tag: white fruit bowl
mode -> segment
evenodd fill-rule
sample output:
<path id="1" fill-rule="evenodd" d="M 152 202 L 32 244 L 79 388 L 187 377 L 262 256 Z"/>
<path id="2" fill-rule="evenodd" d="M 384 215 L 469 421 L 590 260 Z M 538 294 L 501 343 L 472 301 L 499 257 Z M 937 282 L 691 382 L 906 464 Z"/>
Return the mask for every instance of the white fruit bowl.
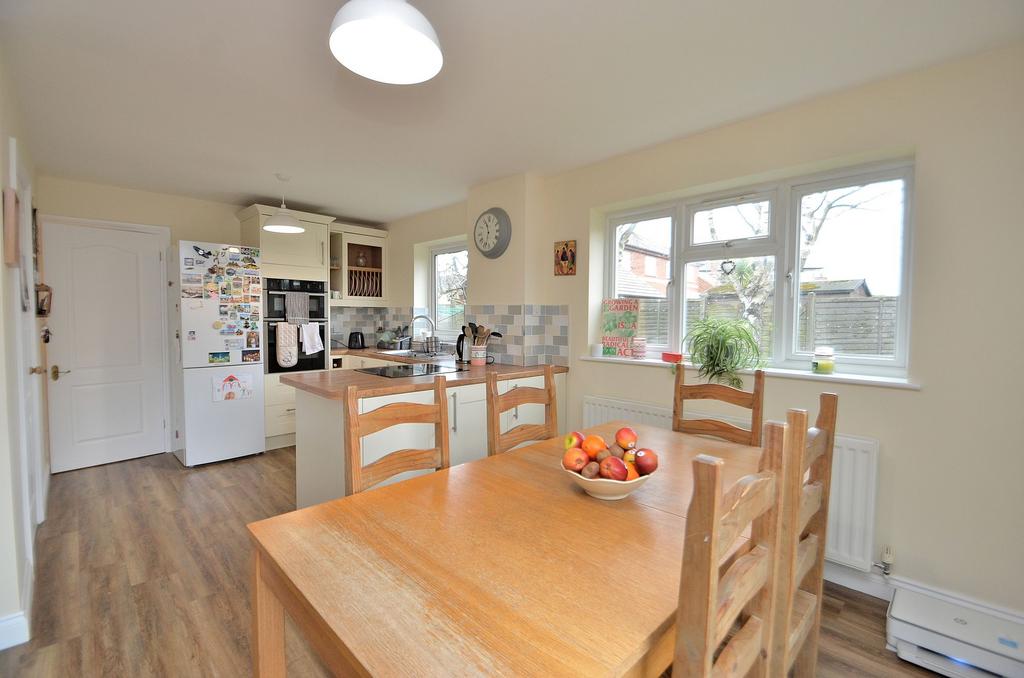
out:
<path id="1" fill-rule="evenodd" d="M 603 500 L 621 500 L 643 485 L 653 474 L 642 476 L 629 481 L 619 481 L 599 477 L 591 479 L 586 478 L 578 473 L 566 468 L 558 462 L 563 471 L 570 475 L 579 487 L 592 497 Z"/>

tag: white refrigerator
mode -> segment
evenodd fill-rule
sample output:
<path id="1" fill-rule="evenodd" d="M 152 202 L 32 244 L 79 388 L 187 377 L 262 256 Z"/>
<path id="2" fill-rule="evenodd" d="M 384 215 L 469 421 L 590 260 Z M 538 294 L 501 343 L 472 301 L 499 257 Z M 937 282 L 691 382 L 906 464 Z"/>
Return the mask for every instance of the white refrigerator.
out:
<path id="1" fill-rule="evenodd" d="M 174 335 L 178 349 L 173 385 L 175 454 L 184 466 L 193 466 L 263 452 L 265 447 L 264 420 L 264 340 L 262 332 L 262 284 L 259 248 L 204 242 L 181 241 L 177 249 L 178 279 L 169 286 L 176 305 Z"/>

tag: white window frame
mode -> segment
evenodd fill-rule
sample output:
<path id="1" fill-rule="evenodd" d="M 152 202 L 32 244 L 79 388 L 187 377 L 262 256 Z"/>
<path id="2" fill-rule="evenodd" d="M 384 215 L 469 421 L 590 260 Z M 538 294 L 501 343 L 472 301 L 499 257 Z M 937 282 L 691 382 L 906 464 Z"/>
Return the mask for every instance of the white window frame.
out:
<path id="1" fill-rule="evenodd" d="M 679 216 L 679 205 L 674 203 L 616 213 L 608 222 L 606 255 L 605 298 L 615 298 L 615 278 L 617 271 L 617 245 L 616 230 L 623 225 L 663 218 L 670 218 L 671 238 L 670 255 L 668 263 L 670 275 L 666 291 L 669 308 L 669 343 L 664 345 L 648 343 L 647 348 L 649 354 L 656 354 L 670 350 L 674 351 L 680 340 L 679 329 L 681 325 L 680 306 L 676 282 L 677 252 Z"/>
<path id="2" fill-rule="evenodd" d="M 906 375 L 909 358 L 910 311 L 910 293 L 912 238 L 913 166 L 909 161 L 821 174 L 796 181 L 787 182 L 788 200 L 791 210 L 790 223 L 787 228 L 791 233 L 791 243 L 787 249 L 787 293 L 784 307 L 787 340 L 785 346 L 784 360 L 776 363 L 778 367 L 795 368 L 807 367 L 813 355 L 813 351 L 797 351 L 799 275 L 795 268 L 799 259 L 800 202 L 805 195 L 831 189 L 896 180 L 904 181 L 904 205 L 900 280 L 896 330 L 895 352 L 893 357 L 836 353 L 838 367 L 855 366 L 858 373 L 883 376 Z"/>
<path id="3" fill-rule="evenodd" d="M 466 250 L 468 258 L 468 245 L 465 243 L 454 244 L 436 247 L 429 250 L 430 279 L 430 294 L 428 306 L 428 310 L 431 318 L 434 322 L 436 328 L 438 322 L 437 313 L 437 285 L 436 256 L 453 253 Z M 434 334 L 444 339 L 456 339 L 460 332 L 456 330 L 452 331 L 436 329 Z"/>
<path id="4" fill-rule="evenodd" d="M 649 351 L 677 350 L 683 338 L 685 301 L 682 282 L 686 264 L 700 261 L 759 256 L 775 256 L 776 275 L 773 315 L 774 320 L 771 367 L 808 370 L 812 353 L 796 351 L 799 286 L 796 282 L 795 266 L 799 260 L 800 201 L 804 195 L 832 188 L 899 179 L 904 180 L 904 204 L 901 272 L 895 355 L 891 357 L 837 354 L 839 371 L 878 376 L 905 376 L 909 362 L 911 303 L 914 162 L 906 159 L 845 168 L 693 197 L 613 214 L 607 219 L 605 297 L 615 297 L 616 251 L 616 230 L 621 225 L 665 217 L 672 218 L 672 252 L 669 262 L 671 274 L 668 289 L 670 316 L 669 344 L 665 346 L 648 345 Z M 693 219 L 696 212 L 711 208 L 767 200 L 770 205 L 770 230 L 767 236 L 722 241 L 692 245 Z"/>

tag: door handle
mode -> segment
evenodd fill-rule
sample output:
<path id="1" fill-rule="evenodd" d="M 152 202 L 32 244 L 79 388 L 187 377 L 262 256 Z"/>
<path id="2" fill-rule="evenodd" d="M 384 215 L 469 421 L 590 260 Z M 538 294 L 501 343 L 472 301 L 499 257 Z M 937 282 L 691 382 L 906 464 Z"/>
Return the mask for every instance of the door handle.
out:
<path id="1" fill-rule="evenodd" d="M 30 375 L 45 374 L 46 370 L 44 366 L 33 366 L 35 367 L 30 367 L 28 371 Z"/>
<path id="2" fill-rule="evenodd" d="M 324 241 L 320 241 L 321 257 L 321 265 L 324 265 L 325 261 L 325 245 Z"/>
<path id="3" fill-rule="evenodd" d="M 457 432 L 457 392 L 453 392 L 451 395 L 452 403 L 451 411 L 452 419 L 452 423 L 451 428 L 452 432 Z"/>
<path id="4" fill-rule="evenodd" d="M 519 406 L 517 405 L 514 409 L 513 414 L 513 418 L 518 421 L 519 417 Z M 518 384 L 512 386 L 510 390 L 514 390 L 518 388 Z"/>
<path id="5" fill-rule="evenodd" d="M 53 365 L 50 370 L 50 375 L 52 380 L 57 381 L 62 374 L 67 374 L 71 372 L 70 370 L 60 370 L 58 365 Z"/>

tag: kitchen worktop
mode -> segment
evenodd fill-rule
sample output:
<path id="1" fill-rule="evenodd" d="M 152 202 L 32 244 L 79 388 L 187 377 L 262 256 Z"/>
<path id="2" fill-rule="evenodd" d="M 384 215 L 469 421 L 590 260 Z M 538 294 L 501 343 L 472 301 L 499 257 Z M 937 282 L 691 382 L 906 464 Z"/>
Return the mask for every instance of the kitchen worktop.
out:
<path id="1" fill-rule="evenodd" d="M 327 399 L 344 400 L 348 386 L 366 387 L 397 386 L 404 383 L 411 384 L 428 383 L 433 380 L 433 376 L 390 378 L 359 372 L 355 370 L 334 370 L 281 375 L 279 382 Z M 501 364 L 494 364 L 485 366 L 460 365 L 462 371 L 443 374 L 450 386 L 461 386 L 473 384 L 484 383 L 489 372 L 494 372 L 502 376 L 513 376 L 517 374 L 535 370 L 538 368 Z M 441 365 L 454 365 L 454 360 L 428 360 L 395 356 L 381 353 L 374 349 L 332 349 L 332 355 L 359 355 L 397 362 L 410 363 L 418 363 L 429 362 Z M 553 371 L 557 374 L 569 372 L 567 367 L 555 366 Z M 346 351 L 337 354 L 336 351 Z"/>

